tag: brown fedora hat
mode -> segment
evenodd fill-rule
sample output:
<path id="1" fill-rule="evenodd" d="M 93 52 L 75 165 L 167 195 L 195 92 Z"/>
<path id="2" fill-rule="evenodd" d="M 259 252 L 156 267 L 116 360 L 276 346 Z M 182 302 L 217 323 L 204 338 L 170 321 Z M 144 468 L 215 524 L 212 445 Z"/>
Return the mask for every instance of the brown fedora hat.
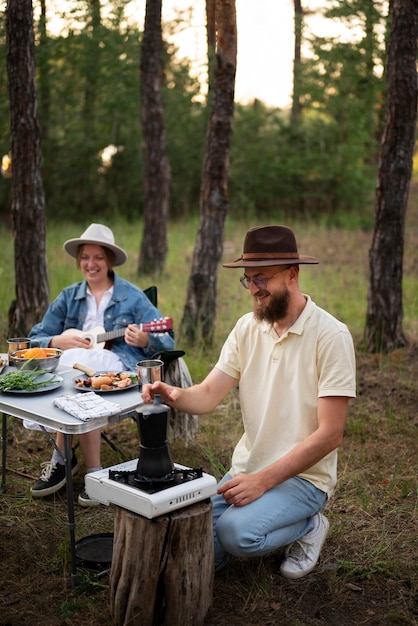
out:
<path id="1" fill-rule="evenodd" d="M 235 268 L 265 266 L 272 266 L 296 264 L 315 264 L 319 263 L 318 258 L 301 255 L 298 252 L 296 241 L 293 231 L 289 228 L 285 226 L 275 225 L 259 227 L 251 228 L 247 233 L 244 242 L 243 253 L 240 258 L 232 262 L 223 264 L 223 267 L 230 268 Z"/>

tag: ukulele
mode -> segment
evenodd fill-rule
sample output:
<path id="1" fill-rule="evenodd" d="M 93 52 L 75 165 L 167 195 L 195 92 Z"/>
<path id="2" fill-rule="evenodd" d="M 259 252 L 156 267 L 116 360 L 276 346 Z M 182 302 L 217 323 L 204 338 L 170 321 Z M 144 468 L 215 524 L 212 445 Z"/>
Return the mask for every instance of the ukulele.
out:
<path id="1" fill-rule="evenodd" d="M 93 348 L 104 348 L 107 342 L 124 336 L 126 328 L 117 329 L 115 330 L 106 332 L 104 328 L 100 326 L 98 326 L 88 331 L 83 331 L 73 328 L 65 330 L 62 334 L 73 334 L 88 340 Z M 173 329 L 173 322 L 172 318 L 165 317 L 158 320 L 154 320 L 150 322 L 144 323 L 137 325 L 140 330 L 149 333 L 164 333 Z"/>

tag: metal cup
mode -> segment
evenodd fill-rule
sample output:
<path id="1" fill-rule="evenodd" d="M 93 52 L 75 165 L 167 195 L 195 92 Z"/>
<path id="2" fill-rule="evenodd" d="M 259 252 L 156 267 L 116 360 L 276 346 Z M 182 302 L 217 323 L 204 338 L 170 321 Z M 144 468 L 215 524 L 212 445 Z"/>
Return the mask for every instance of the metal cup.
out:
<path id="1" fill-rule="evenodd" d="M 19 350 L 27 349 L 31 347 L 31 339 L 24 337 L 17 337 L 13 338 L 10 338 L 5 341 L 8 345 L 8 350 L 9 364 L 13 365 L 14 363 L 12 356 L 13 353 Z"/>
<path id="2" fill-rule="evenodd" d="M 32 339 L 25 337 L 7 338 L 6 342 L 8 345 L 8 352 L 9 364 L 11 365 L 15 364 L 15 362 L 12 355 L 18 351 L 27 349 L 33 347 L 40 347 L 41 341 Z"/>
<path id="3" fill-rule="evenodd" d="M 150 360 L 144 360 L 137 363 L 137 368 L 138 382 L 140 386 L 147 384 L 151 384 L 157 381 L 162 381 L 162 375 L 163 361 L 156 359 L 152 359 Z"/>

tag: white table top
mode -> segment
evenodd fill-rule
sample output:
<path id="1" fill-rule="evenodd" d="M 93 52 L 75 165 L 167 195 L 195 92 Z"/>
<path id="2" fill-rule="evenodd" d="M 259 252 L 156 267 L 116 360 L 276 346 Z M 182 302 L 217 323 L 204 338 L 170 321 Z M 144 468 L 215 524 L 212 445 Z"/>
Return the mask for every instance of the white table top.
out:
<path id="1" fill-rule="evenodd" d="M 112 423 L 117 422 L 128 417 L 135 417 L 137 407 L 143 405 L 141 396 L 136 386 L 122 391 L 114 392 L 109 392 L 103 397 L 121 406 L 121 413 L 115 416 L 95 418 L 86 422 L 72 416 L 54 405 L 53 401 L 57 396 L 65 394 L 76 394 L 77 390 L 72 381 L 81 375 L 75 370 L 67 367 L 58 367 L 54 373 L 64 378 L 63 384 L 59 388 L 50 391 L 33 393 L 18 393 L 6 392 L 0 393 L 0 412 L 21 419 L 26 419 L 41 425 L 66 434 L 76 434 L 88 432 Z M 4 374 L 15 369 L 7 366 L 3 371 Z"/>

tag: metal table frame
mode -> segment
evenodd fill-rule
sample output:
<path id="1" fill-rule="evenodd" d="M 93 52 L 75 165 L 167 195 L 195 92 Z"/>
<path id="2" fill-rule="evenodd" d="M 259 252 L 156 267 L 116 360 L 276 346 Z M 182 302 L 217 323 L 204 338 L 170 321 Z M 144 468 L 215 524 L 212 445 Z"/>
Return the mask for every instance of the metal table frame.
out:
<path id="1" fill-rule="evenodd" d="M 55 373 L 64 379 L 62 385 L 57 389 L 43 393 L 0 393 L 0 411 L 2 415 L 2 468 L 1 493 L 6 493 L 7 428 L 8 415 L 22 420 L 26 419 L 38 424 L 54 446 L 54 441 L 47 430 L 48 428 L 64 433 L 64 456 L 66 479 L 67 511 L 68 527 L 70 538 L 71 583 L 73 587 L 78 584 L 77 575 L 77 565 L 75 545 L 75 515 L 73 497 L 73 483 L 71 463 L 71 436 L 88 432 L 125 419 L 129 417 L 135 417 L 137 407 L 143 404 L 137 387 L 129 389 L 111 396 L 111 401 L 120 405 L 121 409 L 120 413 L 116 416 L 96 418 L 90 421 L 85 422 L 64 412 L 53 404 L 54 398 L 60 395 L 78 393 L 72 382 L 76 375 L 75 369 L 65 368 L 58 368 Z M 15 368 L 6 367 L 5 373 Z"/>

